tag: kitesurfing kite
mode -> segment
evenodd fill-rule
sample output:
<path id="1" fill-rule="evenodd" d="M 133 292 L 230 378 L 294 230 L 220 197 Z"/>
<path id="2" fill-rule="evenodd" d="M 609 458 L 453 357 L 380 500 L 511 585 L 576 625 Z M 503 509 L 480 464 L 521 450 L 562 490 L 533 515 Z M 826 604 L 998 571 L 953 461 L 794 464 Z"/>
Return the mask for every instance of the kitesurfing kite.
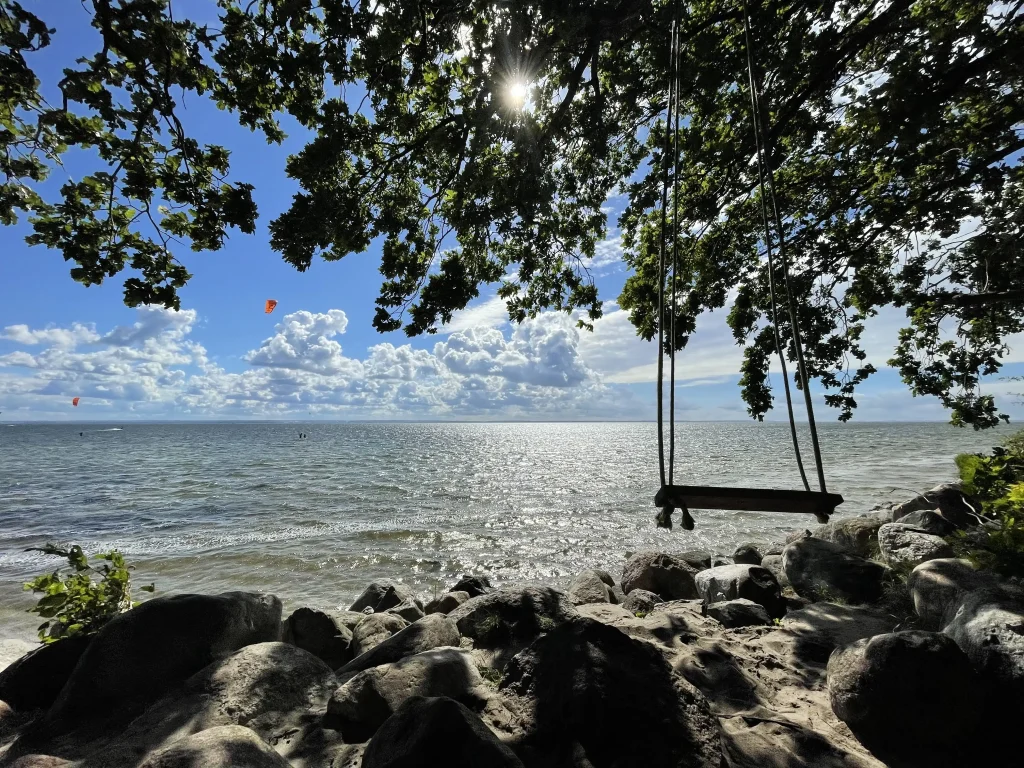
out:
<path id="1" fill-rule="evenodd" d="M 268 299 L 265 303 L 265 313 L 268 314 L 272 313 L 278 303 L 275 299 Z"/>
<path id="2" fill-rule="evenodd" d="M 72 401 L 73 406 L 77 407 L 79 405 L 80 397 L 74 397 Z"/>

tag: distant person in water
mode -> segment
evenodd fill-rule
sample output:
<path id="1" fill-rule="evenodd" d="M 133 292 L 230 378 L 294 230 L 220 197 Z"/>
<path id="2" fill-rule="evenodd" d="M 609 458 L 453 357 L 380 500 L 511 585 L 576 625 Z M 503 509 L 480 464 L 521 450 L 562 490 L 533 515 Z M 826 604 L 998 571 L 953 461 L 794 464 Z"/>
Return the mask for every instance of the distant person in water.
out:
<path id="1" fill-rule="evenodd" d="M 80 432 L 80 436 L 84 436 L 84 432 Z"/>

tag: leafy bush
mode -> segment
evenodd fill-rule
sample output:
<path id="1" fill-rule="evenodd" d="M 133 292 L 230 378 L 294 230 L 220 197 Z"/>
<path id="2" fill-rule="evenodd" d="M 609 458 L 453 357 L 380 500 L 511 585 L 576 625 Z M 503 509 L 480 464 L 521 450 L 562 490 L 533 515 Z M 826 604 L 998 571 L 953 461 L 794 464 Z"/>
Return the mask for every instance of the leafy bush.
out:
<path id="1" fill-rule="evenodd" d="M 984 516 L 996 522 L 986 538 L 980 539 L 969 533 L 960 532 L 952 538 L 952 542 L 962 555 L 967 557 L 978 566 L 989 568 L 1007 576 L 1024 576 L 1024 430 L 1007 439 L 1002 446 L 994 448 L 991 455 L 977 454 L 960 454 L 955 459 L 965 491 L 979 500 Z"/>
<path id="2" fill-rule="evenodd" d="M 115 550 L 92 556 L 93 561 L 105 561 L 97 567 L 92 566 L 80 546 L 73 545 L 65 549 L 49 543 L 41 548 L 30 548 L 25 551 L 37 551 L 67 559 L 68 566 L 40 576 L 25 584 L 24 589 L 43 594 L 35 607 L 28 609 L 47 620 L 38 627 L 38 635 L 42 643 L 51 643 L 65 637 L 93 633 L 115 616 L 128 610 L 138 603 L 132 603 L 130 569 L 122 555 Z M 154 585 L 150 584 L 139 589 L 149 592 L 154 591 Z M 93 581 L 93 575 L 99 576 L 98 580 Z"/>

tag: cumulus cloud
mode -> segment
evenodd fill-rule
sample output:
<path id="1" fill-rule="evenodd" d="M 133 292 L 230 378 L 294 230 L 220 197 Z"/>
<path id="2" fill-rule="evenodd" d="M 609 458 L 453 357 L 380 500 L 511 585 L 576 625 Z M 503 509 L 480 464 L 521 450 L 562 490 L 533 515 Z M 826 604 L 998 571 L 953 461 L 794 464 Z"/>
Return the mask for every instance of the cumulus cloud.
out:
<path id="1" fill-rule="evenodd" d="M 6 326 L 1 337 L 23 345 L 35 345 L 46 344 L 63 349 L 73 348 L 79 344 L 97 341 L 100 337 L 96 332 L 94 327 L 75 323 L 69 328 L 57 328 L 51 327 L 33 330 L 24 324 Z"/>

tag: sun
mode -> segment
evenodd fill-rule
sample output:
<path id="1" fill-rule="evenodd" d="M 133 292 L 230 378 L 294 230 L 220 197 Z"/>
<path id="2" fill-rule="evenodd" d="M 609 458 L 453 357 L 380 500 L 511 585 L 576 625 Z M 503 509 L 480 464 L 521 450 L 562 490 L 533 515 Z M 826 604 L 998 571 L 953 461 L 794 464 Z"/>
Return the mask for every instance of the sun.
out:
<path id="1" fill-rule="evenodd" d="M 521 109 L 526 106 L 529 95 L 529 86 L 526 82 L 519 80 L 511 82 L 507 88 L 507 98 L 513 108 L 517 109 Z"/>

